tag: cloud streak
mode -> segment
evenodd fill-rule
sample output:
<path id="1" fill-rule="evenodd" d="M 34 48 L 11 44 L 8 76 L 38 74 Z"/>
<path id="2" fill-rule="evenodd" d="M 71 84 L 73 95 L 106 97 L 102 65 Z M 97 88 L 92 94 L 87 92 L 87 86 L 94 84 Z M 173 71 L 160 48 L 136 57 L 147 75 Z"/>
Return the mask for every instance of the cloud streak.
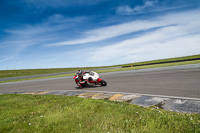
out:
<path id="1" fill-rule="evenodd" d="M 161 22 L 160 24 L 155 21 L 147 21 L 143 20 L 145 21 L 135 21 L 128 23 L 120 24 L 106 27 L 100 28 L 93 30 L 85 32 L 84 37 L 73 40 L 65 41 L 56 43 L 48 44 L 48 46 L 55 46 L 70 45 L 74 45 L 87 43 L 100 41 L 108 39 L 119 36 L 135 32 L 143 30 L 147 30 L 149 29 L 158 27 L 163 26 L 169 25 L 172 23 L 165 23 L 164 20 L 162 24 Z"/>
<path id="2" fill-rule="evenodd" d="M 192 2 L 182 1 L 180 4 L 180 1 L 173 1 L 175 2 L 169 1 L 165 1 L 161 2 L 163 1 L 153 0 L 148 0 L 143 2 L 145 3 L 142 5 L 138 5 L 133 7 L 133 8 L 129 5 L 125 5 L 117 7 L 116 12 L 116 14 L 121 15 L 129 15 L 127 16 L 136 15 L 150 13 L 159 13 L 161 12 L 174 11 L 172 10 L 176 11 L 177 10 L 195 6 L 197 6 L 194 2 L 195 0 L 190 1 Z M 169 4 L 171 6 L 167 6 L 164 4 L 163 6 L 163 3 Z"/>
<path id="3" fill-rule="evenodd" d="M 93 50 L 88 51 L 95 51 L 88 54 L 88 60 L 92 62 L 108 62 L 116 59 L 119 63 L 123 61 L 140 61 L 156 59 L 174 57 L 184 55 L 199 54 L 200 48 L 199 41 L 200 43 L 200 31 L 199 27 L 200 19 L 200 11 L 194 11 L 190 12 L 186 12 L 177 14 L 168 15 L 162 18 L 166 18 L 161 20 L 165 20 L 168 24 L 174 22 L 174 25 L 170 25 L 165 27 L 161 27 L 155 30 L 147 32 L 142 35 L 116 43 Z"/>
<path id="4" fill-rule="evenodd" d="M 167 15 L 150 19 L 151 20 L 138 20 L 127 23 L 126 23 L 115 25 L 104 27 L 92 30 L 85 32 L 82 36 L 84 37 L 71 40 L 53 43 L 51 44 L 47 44 L 47 46 L 54 46 L 73 45 L 82 44 L 86 43 L 102 41 L 108 39 L 135 32 L 148 30 L 150 29 L 164 27 L 172 25 L 182 25 L 186 23 L 193 23 L 189 21 L 196 19 L 200 15 L 195 16 L 194 14 L 198 12 L 199 14 L 199 11 L 191 11 L 193 12 L 188 12 L 176 13 L 169 15 Z M 189 18 L 185 18 L 185 14 L 186 15 L 188 14 Z M 194 21 L 193 21 L 194 23 L 196 22 Z"/>
<path id="5" fill-rule="evenodd" d="M 39 10 L 45 10 L 50 8 L 54 9 L 63 8 L 69 7 L 82 6 L 97 5 L 96 4 L 106 1 L 110 1 L 108 0 L 22 0 L 22 2 L 24 2 L 31 7 L 33 7 Z"/>
<path id="6" fill-rule="evenodd" d="M 0 63 L 4 62 L 8 60 L 10 60 L 14 58 L 12 55 L 11 57 L 10 57 L 0 60 Z"/>
<path id="7" fill-rule="evenodd" d="M 153 1 L 148 1 L 150 0 L 146 1 L 145 1 L 143 5 L 139 6 L 134 6 L 136 7 L 132 8 L 128 5 L 118 7 L 116 11 L 117 14 L 126 15 L 132 15 L 139 12 L 143 12 L 145 9 L 149 8 L 154 7 L 157 2 L 157 0 Z"/>
<path id="8" fill-rule="evenodd" d="M 1 42 L 3 44 L 6 46 L 10 47 L 11 46 L 17 46 L 16 50 L 17 50 L 21 51 L 27 47 L 34 45 L 40 45 L 45 44 L 50 42 L 54 42 L 60 40 L 62 40 L 62 38 L 67 38 L 59 33 L 62 32 L 68 34 L 68 29 L 70 29 L 76 26 L 78 26 L 76 25 L 83 22 L 88 19 L 85 17 L 81 17 L 67 18 L 60 14 L 54 14 L 54 15 L 47 17 L 49 18 L 44 19 L 42 23 L 40 23 L 33 25 L 24 25 L 17 28 L 13 28 L 5 30 L 6 33 L 10 34 L 10 36 L 8 38 Z"/>
<path id="9" fill-rule="evenodd" d="M 15 60 L 21 59 L 27 60 L 21 55 L 26 54 L 26 57 L 30 56 L 31 59 L 37 58 L 39 52 L 43 44 L 46 44 L 50 42 L 56 42 L 66 38 L 65 34 L 68 34 L 68 30 L 80 24 L 78 23 L 84 23 L 82 22 L 87 21 L 87 17 L 66 17 L 60 14 L 55 14 L 43 19 L 42 23 L 40 23 L 32 25 L 28 24 L 24 25 L 20 25 L 19 27 L 6 29 L 5 32 L 9 35 L 5 38 L 0 40 L 1 45 L 0 49 L 1 53 L 1 57 L 6 59 L 1 59 L 0 62 L 4 63 L 5 62 L 16 57 Z M 42 51 L 41 55 L 42 57 L 44 52 L 43 53 Z M 26 52 L 28 51 L 35 51 L 33 52 Z"/>
<path id="10" fill-rule="evenodd" d="M 97 49 L 93 49 L 94 52 L 89 53 L 88 60 L 95 63 L 100 62 L 108 62 L 114 60 L 118 61 L 118 63 L 125 61 L 133 62 L 134 61 L 138 62 L 139 61 L 149 60 L 160 59 L 165 58 L 176 57 L 184 55 L 198 54 L 200 50 L 199 44 L 200 38 L 200 34 L 180 36 L 175 38 L 168 36 L 166 37 L 163 33 L 165 30 L 165 34 L 173 34 L 173 32 L 166 32 L 172 28 L 173 27 L 166 27 L 168 28 L 161 29 L 155 32 L 149 33 L 148 35 L 137 38 L 126 40 L 119 43 L 116 43 L 110 46 L 102 47 Z"/>
<path id="11" fill-rule="evenodd" d="M 75 45 L 84 43 L 88 43 L 94 41 L 98 42 L 99 46 L 92 47 L 92 45 L 88 48 L 81 48 L 81 50 L 74 50 L 67 54 L 67 56 L 73 55 L 74 53 L 78 53 L 82 53 L 82 56 L 88 64 L 94 64 L 98 66 L 105 65 L 109 65 L 125 63 L 137 61 L 151 60 L 158 59 L 176 57 L 186 55 L 199 54 L 200 48 L 199 41 L 200 43 L 200 31 L 199 27 L 200 19 L 200 10 L 195 10 L 191 11 L 169 14 L 164 16 L 160 16 L 153 18 L 150 20 L 139 20 L 127 23 L 105 27 L 92 30 L 85 32 L 86 39 L 79 39 L 71 41 L 61 42 L 64 44 L 55 43 L 54 46 L 69 45 Z M 116 43 L 110 43 L 106 42 L 102 47 L 101 44 L 105 42 L 100 41 L 110 38 L 111 39 L 115 37 L 134 32 L 141 31 L 143 32 L 135 37 L 130 35 L 129 39 L 123 40 Z M 78 60 L 79 57 L 79 54 L 76 56 L 70 57 L 76 60 Z M 92 34 L 94 38 L 89 38 Z M 82 51 L 88 51 L 83 53 Z"/>

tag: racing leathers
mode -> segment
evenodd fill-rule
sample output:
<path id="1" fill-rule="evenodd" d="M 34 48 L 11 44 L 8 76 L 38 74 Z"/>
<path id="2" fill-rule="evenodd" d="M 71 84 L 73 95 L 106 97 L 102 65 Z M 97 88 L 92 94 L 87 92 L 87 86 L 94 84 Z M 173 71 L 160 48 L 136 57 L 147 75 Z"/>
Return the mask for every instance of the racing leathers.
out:
<path id="1" fill-rule="evenodd" d="M 84 84 L 84 83 L 89 86 L 90 85 L 91 85 L 90 81 L 96 81 L 97 80 L 99 76 L 96 72 L 92 71 L 85 71 L 79 70 L 77 74 L 79 75 L 78 81 L 79 79 L 79 85 L 80 83 L 79 87 L 82 85 L 80 84 Z"/>

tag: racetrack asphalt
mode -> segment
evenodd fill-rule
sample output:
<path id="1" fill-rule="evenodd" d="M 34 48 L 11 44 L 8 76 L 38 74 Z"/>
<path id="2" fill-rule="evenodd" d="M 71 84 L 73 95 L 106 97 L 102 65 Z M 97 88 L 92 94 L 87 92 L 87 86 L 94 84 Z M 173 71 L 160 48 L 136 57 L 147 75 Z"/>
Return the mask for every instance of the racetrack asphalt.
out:
<path id="1" fill-rule="evenodd" d="M 157 68 L 138 70 L 115 72 L 103 73 L 99 76 L 104 79 L 107 83 L 107 87 L 88 87 L 80 90 L 89 91 L 105 91 L 114 92 L 133 93 L 168 96 L 180 97 L 195 98 L 200 98 L 200 64 L 195 64 L 191 65 L 187 65 L 171 67 Z M 0 93 L 18 92 L 23 91 L 34 91 L 67 90 L 77 90 L 77 87 L 72 76 L 68 77 L 63 77 L 47 79 L 24 81 L 5 83 L 0 83 Z"/>

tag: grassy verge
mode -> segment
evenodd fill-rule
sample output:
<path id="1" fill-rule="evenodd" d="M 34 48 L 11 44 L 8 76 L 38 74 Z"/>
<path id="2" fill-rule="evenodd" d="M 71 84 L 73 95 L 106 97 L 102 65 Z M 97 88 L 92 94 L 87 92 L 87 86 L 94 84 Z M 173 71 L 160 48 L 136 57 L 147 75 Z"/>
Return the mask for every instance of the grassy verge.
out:
<path id="1" fill-rule="evenodd" d="M 190 61 L 180 62 L 172 63 L 158 64 L 152 65 L 138 66 L 134 67 L 122 68 L 113 69 L 107 70 L 103 70 L 97 71 L 100 73 L 105 72 L 103 73 L 108 72 L 122 71 L 133 70 L 144 69 L 153 68 L 162 67 L 175 66 L 182 65 L 195 64 L 200 63 L 200 60 L 195 60 L 197 61 Z"/>
<path id="2" fill-rule="evenodd" d="M 132 105 L 122 102 L 116 102 L 101 100 L 87 99 L 75 97 L 58 96 L 50 95 L 20 95 L 8 94 L 6 95 L 0 95 L 0 132 L 4 133 L 9 132 L 69 132 L 67 133 L 76 132 L 78 133 L 83 132 L 100 132 L 104 133 L 113 132 L 160 132 L 166 133 L 171 132 L 200 132 L 200 114 L 186 114 L 171 112 L 154 108 L 155 107 L 147 108 L 140 107 L 136 105 Z"/>
<path id="3" fill-rule="evenodd" d="M 187 61 L 183 62 L 171 63 L 160 64 L 152 65 L 139 66 L 135 67 L 121 68 L 112 69 L 102 70 L 97 71 L 95 72 L 102 73 L 111 72 L 120 71 L 135 70 L 142 69 L 153 68 L 160 67 L 175 66 L 180 65 L 195 64 L 200 63 L 200 60 L 195 60 L 197 61 Z M 32 80 L 39 79 L 54 78 L 59 77 L 72 76 L 75 74 L 73 73 L 71 74 L 66 74 L 53 76 L 49 76 L 34 78 L 21 79 L 13 80 L 4 81 L 0 81 L 0 83 L 13 82 L 19 81 Z"/>
<path id="4" fill-rule="evenodd" d="M 0 81 L 0 83 L 14 82 L 21 81 L 34 80 L 45 79 L 52 78 L 63 77 L 72 76 L 76 75 L 73 73 L 71 74 L 67 74 L 52 76 L 48 76 L 33 78 L 19 79 L 14 80 Z"/>
<path id="5" fill-rule="evenodd" d="M 127 66 L 134 65 L 132 66 L 137 65 L 135 66 L 140 65 L 149 64 L 154 63 L 158 63 L 172 61 L 179 61 L 184 60 L 195 59 L 199 59 L 200 57 L 200 55 L 194 55 L 192 56 L 188 56 L 182 57 L 172 58 L 166 59 L 156 60 L 150 61 L 140 62 L 134 63 L 124 64 L 121 66 Z"/>
<path id="6" fill-rule="evenodd" d="M 84 70 L 97 69 L 102 68 L 115 67 L 113 66 L 109 66 L 107 67 L 92 67 L 76 68 L 64 68 L 48 69 L 33 69 L 17 70 L 0 70 L 0 78 L 14 77 L 21 76 L 27 76 L 34 75 L 47 74 L 54 73 L 69 72 L 76 71 L 80 69 Z"/>

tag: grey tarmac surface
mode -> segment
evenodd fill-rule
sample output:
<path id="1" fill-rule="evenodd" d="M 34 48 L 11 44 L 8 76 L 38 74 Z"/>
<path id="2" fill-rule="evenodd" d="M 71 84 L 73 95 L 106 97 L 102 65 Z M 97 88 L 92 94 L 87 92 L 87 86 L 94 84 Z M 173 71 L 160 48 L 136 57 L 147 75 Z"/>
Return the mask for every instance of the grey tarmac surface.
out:
<path id="1" fill-rule="evenodd" d="M 107 81 L 108 85 L 105 87 L 90 87 L 81 89 L 87 91 L 102 91 L 115 92 L 132 93 L 136 93 L 143 94 L 168 96 L 181 97 L 196 98 L 200 98 L 200 64 L 195 64 L 191 65 L 187 65 L 168 67 L 136 70 L 117 72 L 104 73 L 100 74 L 100 77 Z M 18 82 L 2 83 L 0 85 L 0 93 L 16 92 L 25 91 L 38 91 L 63 90 L 67 91 L 72 90 L 77 90 L 77 87 L 72 77 L 60 77 L 62 78 L 57 78 L 37 80 L 23 81 Z"/>

